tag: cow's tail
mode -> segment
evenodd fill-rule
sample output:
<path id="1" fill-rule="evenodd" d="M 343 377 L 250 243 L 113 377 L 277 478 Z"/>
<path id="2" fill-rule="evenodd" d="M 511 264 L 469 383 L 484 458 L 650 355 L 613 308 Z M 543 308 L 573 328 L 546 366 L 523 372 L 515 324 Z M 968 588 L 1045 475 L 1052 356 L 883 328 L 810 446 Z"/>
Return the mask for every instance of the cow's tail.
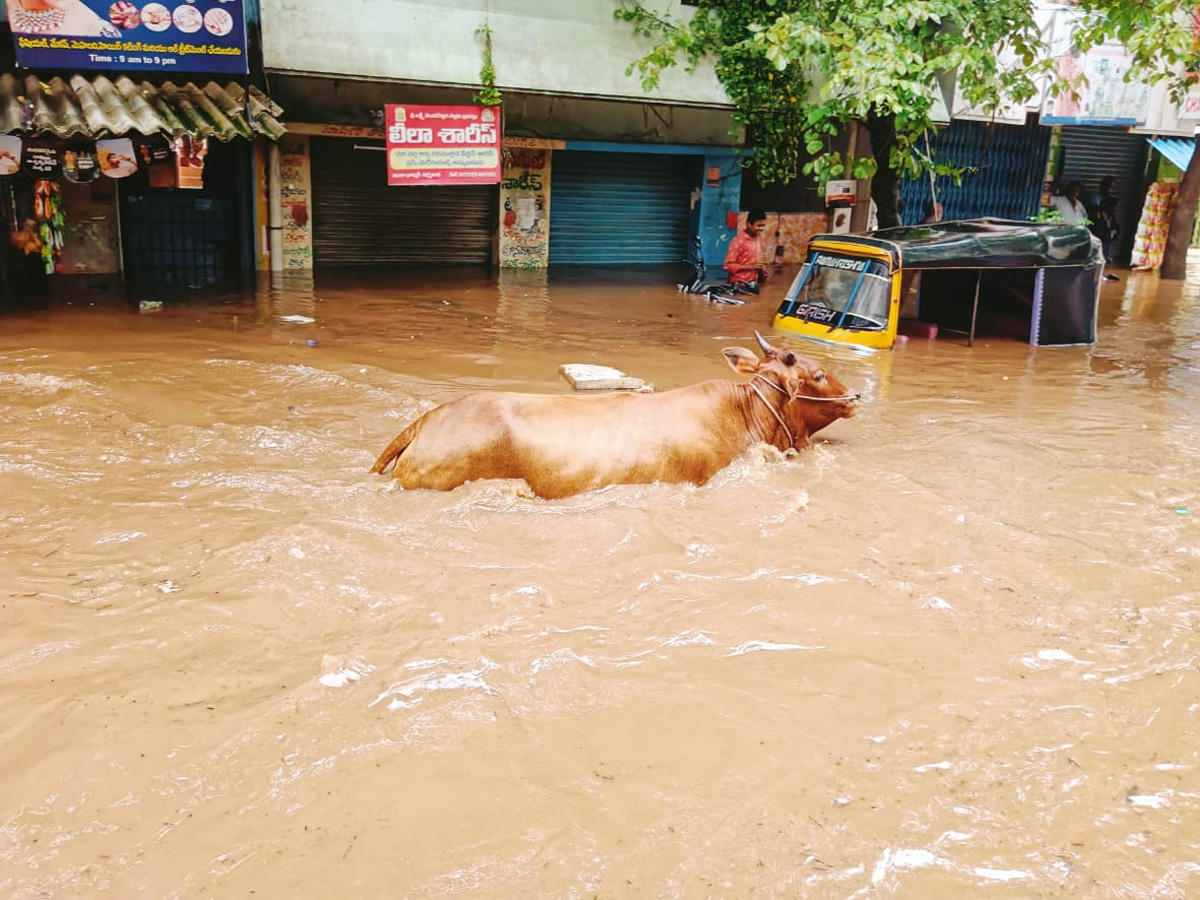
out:
<path id="1" fill-rule="evenodd" d="M 371 474 L 382 474 L 395 462 L 416 437 L 422 420 L 418 420 L 407 427 L 395 438 L 379 456 L 370 470 Z"/>

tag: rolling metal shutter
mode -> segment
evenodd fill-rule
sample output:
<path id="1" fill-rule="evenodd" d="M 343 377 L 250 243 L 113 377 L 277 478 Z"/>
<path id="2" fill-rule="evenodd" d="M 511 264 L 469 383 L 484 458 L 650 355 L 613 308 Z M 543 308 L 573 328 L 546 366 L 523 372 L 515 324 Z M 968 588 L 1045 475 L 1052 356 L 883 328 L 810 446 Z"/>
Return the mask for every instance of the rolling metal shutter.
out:
<path id="1" fill-rule="evenodd" d="M 1063 158 L 1060 180 L 1063 186 L 1077 180 L 1083 185 L 1085 197 L 1097 189 L 1100 179 L 1106 175 L 1114 175 L 1118 180 L 1118 206 L 1119 230 L 1115 252 L 1118 261 L 1124 260 L 1131 251 L 1141 209 L 1144 190 L 1143 180 L 1149 149 L 1145 136 L 1108 128 L 1085 127 L 1063 127 L 1061 135 Z"/>
<path id="2" fill-rule="evenodd" d="M 1064 184 L 1076 181 L 1083 183 L 1085 191 L 1094 190 L 1103 176 L 1112 174 L 1122 183 L 1122 194 L 1132 181 L 1140 184 L 1147 156 L 1147 142 L 1145 136 L 1099 127 L 1063 127 L 1061 135 L 1061 146 L 1063 150 L 1063 164 L 1061 180 Z"/>
<path id="3" fill-rule="evenodd" d="M 498 187 L 490 185 L 420 186 L 388 186 L 385 153 L 377 149 L 354 149 L 368 145 L 382 147 L 382 142 L 336 138 L 313 138 L 311 142 L 313 246 L 315 265 L 344 267 L 490 264 L 498 216 Z"/>
<path id="4" fill-rule="evenodd" d="M 690 225 L 690 194 L 700 184 L 702 156 L 581 151 L 556 151 L 553 156 L 550 213 L 550 265 L 579 264 L 583 265 L 677 263 L 685 258 Z"/>

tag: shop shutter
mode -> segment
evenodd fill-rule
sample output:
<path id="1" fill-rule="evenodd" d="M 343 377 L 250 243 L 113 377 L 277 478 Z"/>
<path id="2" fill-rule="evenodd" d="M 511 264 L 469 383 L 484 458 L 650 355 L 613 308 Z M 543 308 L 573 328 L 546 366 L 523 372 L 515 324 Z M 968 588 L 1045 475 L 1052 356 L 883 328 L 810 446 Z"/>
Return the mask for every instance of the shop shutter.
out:
<path id="1" fill-rule="evenodd" d="M 1118 180 L 1118 237 L 1115 252 L 1118 263 L 1125 261 L 1131 251 L 1144 196 L 1144 176 L 1149 147 L 1145 136 L 1103 127 L 1063 127 L 1061 137 L 1063 155 L 1060 181 L 1064 185 L 1077 180 L 1084 186 L 1085 197 L 1096 190 L 1102 177 L 1113 174 Z"/>
<path id="2" fill-rule="evenodd" d="M 385 153 L 378 149 L 354 149 L 358 147 L 382 147 L 382 143 L 358 139 L 313 137 L 311 145 L 313 249 L 315 265 L 341 267 L 455 265 L 490 264 L 498 216 L 498 187 L 493 185 L 415 186 L 388 186 Z"/>
<path id="3" fill-rule="evenodd" d="M 550 232 L 550 265 L 579 264 L 583 265 L 677 263 L 685 259 L 690 225 L 690 194 L 700 183 L 702 156 L 579 151 L 555 151 L 551 167 Z"/>
<path id="4" fill-rule="evenodd" d="M 1095 190 L 1101 178 L 1110 174 L 1116 176 L 1121 183 L 1122 193 L 1133 183 L 1140 189 L 1147 153 L 1147 142 L 1145 136 L 1101 127 L 1063 127 L 1061 137 L 1061 146 L 1063 150 L 1063 164 L 1061 180 L 1064 184 L 1076 181 L 1082 182 L 1085 191 Z"/>

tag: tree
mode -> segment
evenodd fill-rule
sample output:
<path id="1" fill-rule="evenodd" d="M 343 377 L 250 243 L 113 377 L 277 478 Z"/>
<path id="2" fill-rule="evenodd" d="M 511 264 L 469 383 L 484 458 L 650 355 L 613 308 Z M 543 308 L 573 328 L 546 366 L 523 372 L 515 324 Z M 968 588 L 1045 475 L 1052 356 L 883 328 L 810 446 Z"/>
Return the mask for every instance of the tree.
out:
<path id="1" fill-rule="evenodd" d="M 1112 39 L 1123 43 L 1133 62 L 1126 79 L 1138 79 L 1151 84 L 1166 81 L 1172 101 L 1178 104 L 1191 87 L 1200 84 L 1200 5 L 1189 13 L 1180 0 L 1079 0 L 1080 9 L 1094 14 L 1084 19 L 1075 34 L 1075 43 L 1083 51 Z M 1171 218 L 1160 274 L 1163 279 L 1180 280 L 1186 276 L 1187 255 L 1200 199 L 1200 138 L 1196 140 L 1190 163 L 1183 176 Z"/>
<path id="2" fill-rule="evenodd" d="M 943 81 L 956 78 L 958 96 L 972 108 L 988 113 L 1008 103 L 1023 103 L 1037 93 L 1037 78 L 1049 70 L 1031 0 L 699 0 L 691 20 L 669 17 L 646 6 L 644 0 L 618 0 L 617 18 L 631 23 L 637 33 L 654 41 L 653 49 L 629 67 L 640 72 L 645 90 L 654 90 L 664 69 L 682 61 L 691 71 L 706 55 L 714 60 L 716 72 L 754 143 L 754 164 L 760 183 L 786 182 L 794 178 L 800 148 L 811 157 L 802 170 L 822 184 L 830 178 L 876 176 L 871 184 L 881 227 L 898 224 L 896 205 L 899 175 L 930 171 L 957 176 L 957 171 L 920 153 Z M 834 149 L 834 140 L 852 122 L 868 126 L 874 157 L 845 156 Z"/>

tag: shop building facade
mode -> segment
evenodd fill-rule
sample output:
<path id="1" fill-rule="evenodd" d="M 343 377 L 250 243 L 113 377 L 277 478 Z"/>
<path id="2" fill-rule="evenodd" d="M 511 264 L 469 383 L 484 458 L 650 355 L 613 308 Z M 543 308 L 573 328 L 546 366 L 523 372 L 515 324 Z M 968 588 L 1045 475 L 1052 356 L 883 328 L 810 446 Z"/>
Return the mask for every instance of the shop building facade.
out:
<path id="1" fill-rule="evenodd" d="M 472 264 L 523 267 L 681 263 L 694 237 L 700 237 L 707 262 L 719 264 L 737 227 L 743 159 L 734 148 L 732 109 L 711 67 L 666 72 L 659 90 L 649 95 L 626 69 L 649 47 L 613 16 L 613 6 L 577 0 L 534 3 L 506 0 L 483 7 L 461 3 L 363 0 L 353 17 L 342 15 L 342 5 L 328 0 L 263 0 L 264 64 L 270 93 L 288 110 L 290 136 L 281 142 L 272 194 L 279 207 L 280 258 L 273 267 L 296 270 L 327 266 Z M 473 104 L 484 60 L 486 36 L 502 99 L 503 168 L 498 185 L 387 186 L 382 112 L 388 104 L 423 106 Z"/>
<path id="2" fill-rule="evenodd" d="M 93 10 L 98 25 L 94 36 L 54 35 L 55 21 L 13 22 L 0 22 L 0 203 L 5 241 L 0 249 L 0 285 L 11 302 L 48 297 L 78 300 L 104 292 L 158 299 L 181 291 L 233 289 L 248 283 L 261 262 L 256 231 L 255 157 L 285 133 L 281 109 L 262 92 L 249 72 L 246 23 L 241 2 L 229 5 L 213 2 L 194 7 L 200 26 L 172 37 L 171 26 L 128 16 L 112 23 Z M 156 33 L 170 50 L 154 58 L 128 48 L 149 46 L 145 38 Z M 96 10 L 116 16 L 116 5 L 92 3 Z M 216 63 L 188 50 L 197 46 L 218 58 Z M 22 27 L 52 30 L 25 34 Z M 214 10 L 206 30 L 204 10 Z"/>

